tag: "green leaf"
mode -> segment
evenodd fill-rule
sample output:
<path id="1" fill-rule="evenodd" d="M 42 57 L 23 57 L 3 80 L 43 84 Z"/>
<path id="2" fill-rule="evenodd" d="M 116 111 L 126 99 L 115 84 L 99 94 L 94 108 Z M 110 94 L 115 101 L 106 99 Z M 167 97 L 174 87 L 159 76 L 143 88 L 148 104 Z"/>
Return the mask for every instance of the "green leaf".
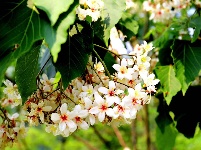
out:
<path id="1" fill-rule="evenodd" d="M 174 60 L 174 66 L 176 75 L 180 82 L 182 87 L 182 91 L 184 95 L 189 86 L 192 81 L 196 79 L 194 78 L 197 77 L 199 72 L 201 69 L 201 52 L 200 54 L 201 44 L 198 42 L 197 42 L 193 44 L 187 41 L 184 41 L 176 40 L 173 44 L 171 48 L 172 48 L 173 52 L 172 51 L 172 56 Z"/>
<path id="2" fill-rule="evenodd" d="M 120 22 L 120 24 L 124 26 L 126 28 L 132 32 L 133 32 L 133 33 L 135 36 L 138 32 L 139 26 L 137 22 L 137 21 L 134 20 L 132 14 L 131 17 L 128 13 L 124 12 L 122 16 L 122 18 Z"/>
<path id="3" fill-rule="evenodd" d="M 112 74 L 116 72 L 114 68 L 112 67 L 114 63 L 115 65 L 116 61 L 114 57 L 113 57 L 111 53 L 107 52 L 105 55 L 104 60 L 104 62 L 107 68 L 111 75 Z"/>
<path id="4" fill-rule="evenodd" d="M 190 27 L 193 27 L 195 29 L 193 37 L 191 41 L 192 43 L 196 41 L 198 38 L 200 33 L 201 27 L 201 17 L 199 16 L 195 18 L 193 18 L 190 22 Z"/>
<path id="5" fill-rule="evenodd" d="M 155 68 L 156 76 L 157 74 L 158 79 L 160 79 L 161 89 L 168 105 L 169 105 L 171 100 L 173 96 L 177 94 L 178 90 L 179 92 L 181 88 L 181 85 L 179 81 L 175 76 L 175 73 L 172 65 L 168 65 L 170 66 L 159 66 Z"/>
<path id="6" fill-rule="evenodd" d="M 39 71 L 39 67 L 38 62 L 40 50 L 41 41 L 39 42 L 37 42 L 32 46 L 31 51 L 24 54 L 17 60 L 16 67 L 16 82 L 18 86 L 18 89 L 21 95 L 23 103 L 27 100 L 28 96 L 29 96 L 37 89 L 36 82 L 36 77 Z"/>
<path id="7" fill-rule="evenodd" d="M 103 19 L 103 21 L 106 26 L 104 32 L 104 41 L 106 45 L 107 47 L 108 45 L 108 40 L 110 36 L 110 32 L 111 28 L 115 26 L 118 22 L 122 16 L 123 12 L 126 8 L 126 5 L 125 0 L 104 0 L 104 4 L 103 13 L 102 12 L 101 16 Z"/>
<path id="8" fill-rule="evenodd" d="M 67 11 L 72 3 L 75 1 L 73 0 L 61 0 L 57 1 L 53 0 L 33 0 L 34 5 L 40 9 L 44 11 L 45 11 L 49 18 L 51 22 L 52 27 L 55 24 L 58 19 L 60 14 L 62 14 L 62 13 Z"/>
<path id="9" fill-rule="evenodd" d="M 61 74 L 64 88 L 66 88 L 71 81 L 72 80 L 79 76 L 81 76 L 84 71 L 85 71 L 87 62 L 88 62 L 89 55 L 92 51 L 93 47 L 93 32 L 89 26 L 83 28 L 82 32 L 78 34 L 76 34 L 71 37 L 69 35 L 68 40 L 65 44 L 62 45 L 62 50 L 58 55 L 58 60 L 55 64 L 56 67 Z"/>
<path id="10" fill-rule="evenodd" d="M 51 49 L 51 53 L 53 57 L 53 61 L 56 62 L 58 57 L 58 54 L 61 50 L 61 45 L 65 43 L 67 39 L 68 34 L 67 30 L 69 29 L 70 25 L 72 25 L 74 22 L 76 18 L 76 13 L 77 3 L 73 3 L 68 11 L 61 16 L 60 18 L 60 22 L 57 24 L 55 25 L 57 26 L 56 33 L 56 40 L 53 45 L 50 49 Z"/>
<path id="11" fill-rule="evenodd" d="M 172 150 L 175 144 L 175 140 L 177 135 L 177 132 L 175 128 L 171 123 L 170 125 L 166 126 L 164 132 L 160 132 L 162 131 L 158 128 L 156 128 L 156 141 L 157 149 L 160 150 Z"/>
<path id="12" fill-rule="evenodd" d="M 7 68 L 11 63 L 15 61 L 22 55 L 27 52 L 31 50 L 32 45 L 37 41 L 45 38 L 46 42 L 51 46 L 55 39 L 55 33 L 51 26 L 50 25 L 45 19 L 46 18 L 41 19 L 37 13 L 36 13 L 31 9 L 27 7 L 27 1 L 21 0 L 1 0 L 0 11 L 1 16 L 0 17 L 0 31 L 1 29 L 0 36 L 0 81 L 1 81 L 5 72 Z"/>

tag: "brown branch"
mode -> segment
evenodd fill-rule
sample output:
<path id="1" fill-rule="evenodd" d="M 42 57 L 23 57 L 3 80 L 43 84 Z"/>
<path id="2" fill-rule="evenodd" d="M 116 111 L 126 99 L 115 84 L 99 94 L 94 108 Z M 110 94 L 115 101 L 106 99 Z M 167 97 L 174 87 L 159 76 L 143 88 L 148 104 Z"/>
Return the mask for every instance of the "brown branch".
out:
<path id="1" fill-rule="evenodd" d="M 145 120 L 144 118 L 145 126 L 146 138 L 147 150 L 151 150 L 151 139 L 150 135 L 149 120 L 148 105 L 145 105 Z"/>
<path id="2" fill-rule="evenodd" d="M 119 141 L 120 145 L 124 148 L 128 147 L 127 146 L 119 130 L 115 125 L 111 125 Z"/>
<path id="3" fill-rule="evenodd" d="M 131 126 L 131 130 L 132 140 L 133 150 L 137 150 L 137 133 L 136 128 L 137 124 L 136 123 L 137 119 L 135 120 L 133 120 Z"/>
<path id="4" fill-rule="evenodd" d="M 100 133 L 96 128 L 95 126 L 91 126 L 93 129 L 95 133 L 105 146 L 109 149 L 111 148 L 111 145 L 109 141 L 108 141 L 104 138 L 103 137 Z"/>
<path id="5" fill-rule="evenodd" d="M 90 150 L 99 150 L 97 149 L 91 145 L 88 141 L 74 134 L 72 134 L 73 137 L 79 141 L 85 144 L 89 149 Z"/>

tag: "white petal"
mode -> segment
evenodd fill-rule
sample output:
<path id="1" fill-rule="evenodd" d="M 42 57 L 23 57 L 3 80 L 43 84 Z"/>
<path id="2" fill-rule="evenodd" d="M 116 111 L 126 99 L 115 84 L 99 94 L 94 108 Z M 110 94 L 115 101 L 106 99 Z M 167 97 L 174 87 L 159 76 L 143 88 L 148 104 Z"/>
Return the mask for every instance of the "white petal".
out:
<path id="1" fill-rule="evenodd" d="M 100 104 L 104 103 L 104 100 L 98 93 L 97 91 L 94 95 L 95 97 L 95 101 L 98 105 L 102 105 Z"/>
<path id="2" fill-rule="evenodd" d="M 121 81 L 124 77 L 124 74 L 118 73 L 118 77 Z"/>
<path id="3" fill-rule="evenodd" d="M 100 112 L 98 115 L 98 119 L 101 123 L 105 118 L 105 112 Z"/>
<path id="4" fill-rule="evenodd" d="M 60 131 L 64 131 L 66 127 L 66 123 L 64 122 L 60 122 L 59 125 L 59 129 Z"/>
<path id="5" fill-rule="evenodd" d="M 43 106 L 43 111 L 49 111 L 53 108 L 50 106 L 45 106 L 44 108 Z"/>
<path id="6" fill-rule="evenodd" d="M 111 117 L 115 116 L 114 115 L 114 110 L 112 108 L 108 108 L 110 109 L 107 109 L 106 114 Z"/>
<path id="7" fill-rule="evenodd" d="M 61 114 L 66 114 L 67 112 L 67 104 L 65 103 L 61 105 L 63 106 L 60 107 Z"/>
<path id="8" fill-rule="evenodd" d="M 59 121 L 60 121 L 60 115 L 56 113 L 52 113 L 51 116 L 51 120 L 56 123 Z"/>
<path id="9" fill-rule="evenodd" d="M 48 80 L 48 78 L 46 74 L 42 74 L 42 77 L 44 80 Z"/>
<path id="10" fill-rule="evenodd" d="M 39 116 L 42 123 L 44 123 L 44 113 L 42 112 L 38 114 L 40 115 Z"/>
<path id="11" fill-rule="evenodd" d="M 115 83 L 114 81 L 109 81 L 109 89 L 115 89 L 116 88 Z"/>
<path id="12" fill-rule="evenodd" d="M 77 125 L 71 120 L 70 120 L 66 122 L 69 128 L 69 131 L 72 132 L 73 132 L 77 129 Z"/>
<path id="13" fill-rule="evenodd" d="M 104 94 L 108 94 L 108 89 L 104 87 L 100 87 L 99 89 L 98 87 L 98 91 Z"/>
<path id="14" fill-rule="evenodd" d="M 92 101 L 87 97 L 85 97 L 84 100 L 85 104 L 85 108 L 89 109 L 92 105 Z"/>
<path id="15" fill-rule="evenodd" d="M 89 128 L 89 125 L 84 121 L 82 121 L 82 123 L 80 125 L 81 128 L 85 130 Z"/>
<path id="16" fill-rule="evenodd" d="M 96 106 L 92 108 L 89 110 L 89 113 L 94 114 L 100 113 L 98 112 L 100 111 L 98 107 L 99 106 Z"/>
<path id="17" fill-rule="evenodd" d="M 117 71 L 119 71 L 121 66 L 118 64 L 114 64 L 112 67 Z"/>
<path id="18" fill-rule="evenodd" d="M 130 118 L 131 117 L 130 112 L 129 110 L 125 110 L 124 115 L 125 118 Z"/>
<path id="19" fill-rule="evenodd" d="M 82 90 L 86 92 L 88 88 L 86 87 L 88 86 L 82 86 Z"/>
<path id="20" fill-rule="evenodd" d="M 124 57 L 121 62 L 121 66 L 127 66 L 127 61 Z"/>
<path id="21" fill-rule="evenodd" d="M 90 124 L 93 125 L 95 124 L 95 116 L 94 115 L 90 115 L 89 118 Z"/>
<path id="22" fill-rule="evenodd" d="M 88 110 L 81 110 L 79 113 L 79 117 L 84 118 L 86 118 L 88 115 Z"/>

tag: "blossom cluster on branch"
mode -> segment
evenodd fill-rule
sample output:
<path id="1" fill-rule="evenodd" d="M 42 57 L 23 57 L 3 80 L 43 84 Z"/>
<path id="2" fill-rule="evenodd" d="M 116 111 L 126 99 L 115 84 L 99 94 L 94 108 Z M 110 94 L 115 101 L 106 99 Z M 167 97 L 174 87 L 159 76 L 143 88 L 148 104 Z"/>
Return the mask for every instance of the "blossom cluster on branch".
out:
<path id="1" fill-rule="evenodd" d="M 4 82 L 6 86 L 4 90 L 5 98 L 2 99 L 1 104 L 2 112 L 6 115 L 1 117 L 5 118 L 1 124 L 1 135 L 2 143 L 6 143 L 9 139 L 12 144 L 22 133 L 26 133 L 25 122 L 27 122 L 31 126 L 36 126 L 40 124 L 46 124 L 46 132 L 50 132 L 56 135 L 61 135 L 66 137 L 78 129 L 88 129 L 90 125 L 93 125 L 99 122 L 110 124 L 120 125 L 126 123 L 130 123 L 132 119 L 135 119 L 137 113 L 142 107 L 144 105 L 149 103 L 151 99 L 151 95 L 156 92 L 155 86 L 159 81 L 153 73 L 149 73 L 150 61 L 148 54 L 153 48 L 152 44 L 147 44 L 144 40 L 144 44 L 139 45 L 136 49 L 128 54 L 126 58 L 121 58 L 119 63 L 113 65 L 113 68 L 117 71 L 111 75 L 109 74 L 101 61 L 92 61 L 92 56 L 90 58 L 84 75 L 73 80 L 65 90 L 63 88 L 60 82 L 55 85 L 54 78 L 48 79 L 47 75 L 43 74 L 40 79 L 37 80 L 38 88 L 28 99 L 23 106 L 23 116 L 24 120 L 20 123 L 17 118 L 20 114 L 9 115 L 4 108 L 9 105 L 13 108 L 21 103 L 21 98 L 17 89 L 17 86 L 8 81 Z M 121 55 L 116 54 L 120 57 Z M 6 138 L 7 140 L 2 140 Z"/>
<path id="2" fill-rule="evenodd" d="M 188 7 L 192 4 L 191 1 L 192 0 L 146 0 L 148 1 L 144 1 L 143 6 L 144 10 L 150 12 L 150 20 L 153 20 L 153 22 L 163 22 L 165 23 L 172 19 L 177 14 L 183 9 L 187 8 Z M 196 2 L 195 4 L 197 4 Z"/>
<path id="3" fill-rule="evenodd" d="M 0 122 L 0 149 L 3 149 L 7 146 L 12 144 L 25 136 L 28 128 L 28 126 L 37 126 L 44 123 L 46 132 L 66 137 L 79 129 L 87 129 L 91 126 L 97 123 L 120 125 L 131 122 L 131 120 L 136 118 L 136 113 L 146 104 L 150 104 L 151 96 L 156 93 L 156 86 L 159 82 L 159 80 L 155 78 L 154 74 L 150 72 L 150 61 L 149 52 L 154 48 L 152 44 L 145 41 L 140 45 L 137 44 L 135 48 L 128 51 L 124 46 L 124 44 L 121 39 L 124 35 L 119 31 L 123 35 L 120 38 L 118 32 L 115 27 L 111 29 L 110 40 L 110 45 L 109 49 L 104 48 L 116 58 L 116 63 L 112 66 L 116 73 L 112 74 L 111 75 L 104 62 L 94 49 L 95 56 L 90 55 L 85 71 L 82 76 L 78 77 L 71 81 L 65 90 L 62 84 L 62 78 L 57 83 L 54 78 L 49 79 L 46 74 L 39 75 L 37 78 L 37 89 L 33 94 L 29 96 L 26 102 L 22 105 L 22 99 L 18 89 L 17 85 L 8 80 L 4 81 L 5 88 L 3 92 L 4 95 L 0 102 L 1 119 Z M 87 16 L 91 17 L 93 21 L 97 21 L 100 17 L 100 13 L 103 8 L 104 4 L 102 0 L 80 0 L 80 4 L 77 9 L 77 15 L 80 20 L 85 20 Z M 127 9 L 133 6 L 132 0 L 126 0 Z"/>

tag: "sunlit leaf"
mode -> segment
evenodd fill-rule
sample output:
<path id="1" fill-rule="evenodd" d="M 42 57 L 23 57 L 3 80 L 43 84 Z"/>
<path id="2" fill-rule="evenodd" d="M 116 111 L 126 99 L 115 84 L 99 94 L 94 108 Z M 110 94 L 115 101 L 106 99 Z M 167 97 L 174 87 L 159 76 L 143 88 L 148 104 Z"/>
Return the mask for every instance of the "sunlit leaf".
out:
<path id="1" fill-rule="evenodd" d="M 171 124 L 167 126 L 166 125 L 164 132 L 160 132 L 162 131 L 158 128 L 156 128 L 156 143 L 158 150 L 172 150 L 174 146 L 176 137 L 177 136 L 177 132 L 175 128 L 174 128 L 172 124 Z"/>
<path id="2" fill-rule="evenodd" d="M 181 88 L 181 85 L 178 79 L 176 78 L 174 70 L 172 65 L 168 65 L 170 66 L 157 66 L 155 70 L 156 74 L 158 79 L 160 79 L 161 89 L 168 105 L 169 105 L 171 100 L 173 96 L 177 94 L 178 90 L 179 92 Z"/>
<path id="3" fill-rule="evenodd" d="M 172 54 L 174 61 L 174 66 L 176 75 L 180 82 L 182 86 L 182 91 L 184 95 L 185 93 L 188 88 L 188 87 L 193 80 L 195 80 L 195 77 L 197 77 L 199 72 L 201 69 L 201 44 L 198 42 L 193 44 L 189 43 L 191 42 L 185 41 L 176 40 L 173 44 L 172 48 L 173 52 Z"/>
<path id="4" fill-rule="evenodd" d="M 41 19 L 37 13 L 31 9 L 27 7 L 27 1 L 21 0 L 1 0 L 0 11 L 0 30 L 1 28 L 0 37 L 0 81 L 1 81 L 5 72 L 7 68 L 12 62 L 17 60 L 20 56 L 27 52 L 31 50 L 32 45 L 37 41 L 45 38 L 46 42 L 51 46 L 55 39 L 55 33 L 48 22 L 47 22 L 45 18 Z"/>
<path id="5" fill-rule="evenodd" d="M 40 9 L 43 9 L 41 10 L 45 11 L 49 18 L 51 22 L 52 27 L 55 24 L 59 17 L 59 15 L 68 10 L 70 6 L 73 2 L 73 0 L 61 0 L 57 1 L 53 0 L 33 0 L 34 5 Z"/>
<path id="6" fill-rule="evenodd" d="M 125 0 L 104 0 L 104 4 L 103 13 L 101 15 L 106 26 L 105 25 L 104 36 L 104 41 L 107 46 L 108 44 L 108 40 L 110 36 L 110 32 L 111 28 L 115 26 L 115 24 L 117 24 L 120 19 L 122 15 L 124 10 L 126 9 L 126 5 Z"/>
<path id="7" fill-rule="evenodd" d="M 74 22 L 76 17 L 76 13 L 77 3 L 73 3 L 75 4 L 72 4 L 69 10 L 60 17 L 60 22 L 57 24 L 55 25 L 57 26 L 56 33 L 56 40 L 52 47 L 50 47 L 52 56 L 53 56 L 53 61 L 56 62 L 58 57 L 58 53 L 60 52 L 61 48 L 61 44 L 64 44 L 66 42 L 68 34 L 67 30 L 69 29 L 70 25 L 72 25 Z"/>
<path id="8" fill-rule="evenodd" d="M 56 67 L 61 74 L 64 88 L 66 88 L 71 81 L 73 79 L 77 77 L 82 75 L 82 73 L 84 73 L 86 66 L 86 65 L 88 61 L 89 55 L 92 51 L 93 47 L 92 43 L 93 37 L 93 33 L 90 27 L 88 28 L 84 28 L 81 33 L 73 35 L 72 37 L 68 36 L 68 41 L 64 44 L 62 46 L 62 50 L 59 54 L 58 56 L 58 60 L 55 64 Z"/>

